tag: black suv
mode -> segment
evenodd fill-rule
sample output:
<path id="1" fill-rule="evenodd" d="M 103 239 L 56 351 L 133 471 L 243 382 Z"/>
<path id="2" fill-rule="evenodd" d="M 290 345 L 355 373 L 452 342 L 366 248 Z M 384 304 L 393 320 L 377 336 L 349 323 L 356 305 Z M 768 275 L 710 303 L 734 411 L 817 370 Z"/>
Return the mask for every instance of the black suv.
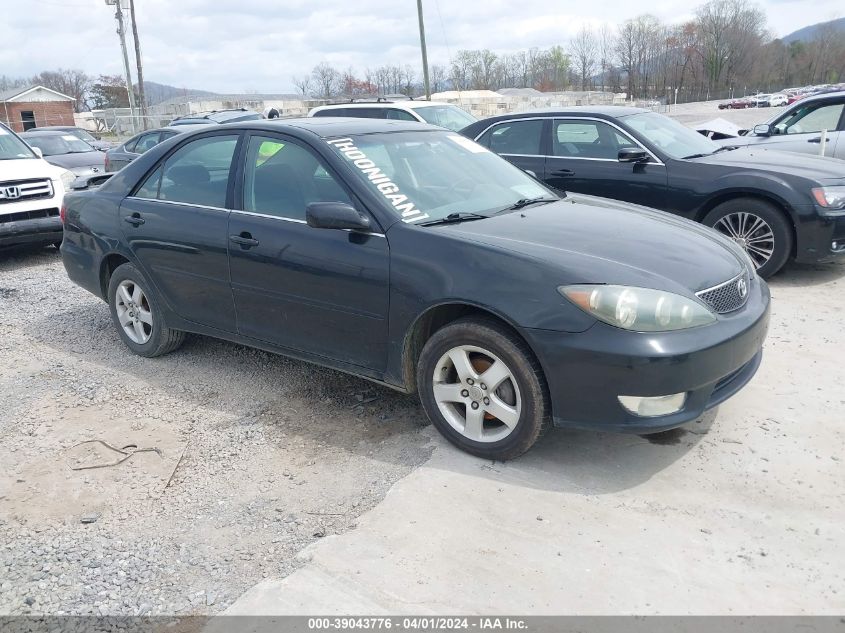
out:
<path id="1" fill-rule="evenodd" d="M 263 118 L 261 114 L 242 108 L 237 109 L 216 110 L 203 113 L 196 113 L 175 118 L 169 125 L 174 126 L 184 125 L 219 124 L 240 122 L 254 120 L 259 120 Z"/>

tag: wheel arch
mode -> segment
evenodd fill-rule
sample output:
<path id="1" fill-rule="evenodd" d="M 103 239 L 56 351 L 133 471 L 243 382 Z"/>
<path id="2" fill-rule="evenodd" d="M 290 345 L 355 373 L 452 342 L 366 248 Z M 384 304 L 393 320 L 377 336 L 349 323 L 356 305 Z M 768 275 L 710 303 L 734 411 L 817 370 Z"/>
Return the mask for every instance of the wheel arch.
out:
<path id="1" fill-rule="evenodd" d="M 101 297 L 108 302 L 108 289 L 111 276 L 118 267 L 126 263 L 133 263 L 125 255 L 115 252 L 111 252 L 103 257 L 100 264 L 99 279 L 100 283 Z"/>
<path id="2" fill-rule="evenodd" d="M 521 334 L 514 323 L 510 319 L 488 307 L 467 302 L 455 301 L 447 301 L 429 307 L 418 316 L 407 330 L 403 340 L 402 357 L 402 378 L 406 391 L 413 393 L 417 391 L 416 366 L 423 348 L 434 333 L 456 320 L 470 316 L 489 319 L 496 322 L 525 343 L 526 347 L 534 353 L 529 343 Z"/>

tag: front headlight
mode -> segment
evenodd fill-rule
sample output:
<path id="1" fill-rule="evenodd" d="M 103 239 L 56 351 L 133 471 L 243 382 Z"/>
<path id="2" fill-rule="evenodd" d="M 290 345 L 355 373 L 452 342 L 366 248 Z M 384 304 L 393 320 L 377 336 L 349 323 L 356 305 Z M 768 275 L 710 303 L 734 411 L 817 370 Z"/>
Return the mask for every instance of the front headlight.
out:
<path id="1" fill-rule="evenodd" d="M 695 301 L 676 294 L 653 289 L 612 285 L 574 285 L 558 287 L 558 290 L 562 295 L 593 316 L 611 325 L 628 330 L 646 332 L 678 330 L 705 325 L 716 322 L 715 316 L 703 305 Z"/>
<path id="2" fill-rule="evenodd" d="M 62 183 L 65 190 L 70 192 L 71 186 L 76 179 L 76 175 L 72 172 L 68 170 L 62 172 L 60 178 Z"/>
<path id="3" fill-rule="evenodd" d="M 830 186 L 826 187 L 812 188 L 812 194 L 817 204 L 822 207 L 834 211 L 841 211 L 845 210 L 845 186 Z"/>

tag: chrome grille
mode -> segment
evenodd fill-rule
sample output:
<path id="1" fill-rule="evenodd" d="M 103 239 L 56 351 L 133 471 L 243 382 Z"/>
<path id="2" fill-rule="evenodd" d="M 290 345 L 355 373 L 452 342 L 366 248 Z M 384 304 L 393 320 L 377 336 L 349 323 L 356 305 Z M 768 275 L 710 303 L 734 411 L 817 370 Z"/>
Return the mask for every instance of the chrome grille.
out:
<path id="1" fill-rule="evenodd" d="M 713 287 L 697 292 L 696 295 L 713 309 L 717 314 L 722 314 L 734 311 L 742 307 L 746 303 L 750 286 L 750 281 L 747 273 L 743 273 L 728 281 Z"/>
<path id="2" fill-rule="evenodd" d="M 0 204 L 35 200 L 39 199 L 52 198 L 53 194 L 52 182 L 48 179 L 36 179 L 32 180 L 6 181 L 0 182 Z"/>

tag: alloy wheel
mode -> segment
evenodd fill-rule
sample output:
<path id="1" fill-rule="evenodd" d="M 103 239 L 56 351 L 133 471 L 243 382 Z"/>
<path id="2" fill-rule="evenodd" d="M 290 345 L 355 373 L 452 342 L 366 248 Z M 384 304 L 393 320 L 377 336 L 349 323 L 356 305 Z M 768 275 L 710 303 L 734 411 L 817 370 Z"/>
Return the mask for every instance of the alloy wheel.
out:
<path id="1" fill-rule="evenodd" d="M 771 258 L 774 252 L 775 240 L 772 228 L 764 219 L 752 213 L 744 212 L 736 212 L 723 216 L 714 224 L 714 228 L 731 239 L 746 251 L 758 269 L 765 265 Z"/>
<path id="2" fill-rule="evenodd" d="M 144 344 L 148 342 L 152 334 L 153 324 L 153 319 L 148 298 L 139 284 L 127 278 L 119 284 L 115 293 L 115 305 L 118 320 L 124 332 L 130 340 L 137 344 Z"/>
<path id="3" fill-rule="evenodd" d="M 520 391 L 512 371 L 502 360 L 489 351 L 476 346 L 462 345 L 451 349 L 441 357 L 435 369 L 433 379 L 433 396 L 440 412 L 449 424 L 466 438 L 478 442 L 495 442 L 503 439 L 512 433 L 519 422 L 522 406 Z"/>

